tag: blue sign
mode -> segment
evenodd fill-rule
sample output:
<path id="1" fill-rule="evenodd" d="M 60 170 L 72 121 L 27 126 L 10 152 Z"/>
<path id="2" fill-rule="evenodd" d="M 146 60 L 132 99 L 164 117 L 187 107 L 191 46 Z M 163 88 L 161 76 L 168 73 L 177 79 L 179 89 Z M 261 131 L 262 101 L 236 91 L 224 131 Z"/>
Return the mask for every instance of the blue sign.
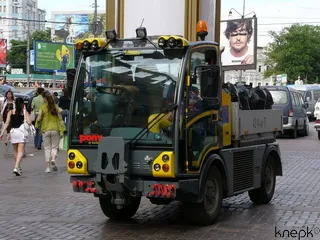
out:
<path id="1" fill-rule="evenodd" d="M 30 65 L 34 65 L 34 64 L 35 56 L 34 58 L 35 54 L 34 56 L 34 50 L 30 50 L 30 56 L 29 54 L 30 58 Z"/>

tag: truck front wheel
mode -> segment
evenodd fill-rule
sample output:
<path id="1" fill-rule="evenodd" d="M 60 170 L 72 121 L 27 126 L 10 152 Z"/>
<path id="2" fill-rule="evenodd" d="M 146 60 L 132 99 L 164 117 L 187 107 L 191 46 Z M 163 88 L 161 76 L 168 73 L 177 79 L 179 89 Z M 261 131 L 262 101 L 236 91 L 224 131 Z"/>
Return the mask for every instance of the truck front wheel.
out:
<path id="1" fill-rule="evenodd" d="M 134 216 L 138 209 L 140 205 L 141 197 L 128 197 L 128 204 L 123 205 L 122 209 L 118 209 L 116 205 L 111 203 L 111 196 L 109 197 L 99 197 L 99 201 L 101 209 L 105 215 L 109 218 L 113 220 L 128 220 Z"/>
<path id="2" fill-rule="evenodd" d="M 248 192 L 251 201 L 258 204 L 266 204 L 270 202 L 273 196 L 275 190 L 276 182 L 276 169 L 275 164 L 273 158 L 269 156 L 264 170 L 261 183 L 261 187 L 257 189 L 251 190 Z"/>
<path id="3" fill-rule="evenodd" d="M 202 202 L 191 204 L 188 207 L 191 212 L 191 216 L 193 221 L 199 224 L 204 225 L 209 225 L 213 223 L 218 217 L 221 211 L 223 195 L 222 177 L 218 169 L 213 166 L 209 171 L 206 181 L 204 183 L 204 189 Z"/>

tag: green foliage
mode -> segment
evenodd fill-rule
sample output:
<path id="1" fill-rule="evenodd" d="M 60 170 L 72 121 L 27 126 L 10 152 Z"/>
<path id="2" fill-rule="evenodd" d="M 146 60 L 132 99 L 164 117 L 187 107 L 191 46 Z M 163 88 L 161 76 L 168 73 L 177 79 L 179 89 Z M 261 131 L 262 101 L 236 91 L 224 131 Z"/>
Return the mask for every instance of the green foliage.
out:
<path id="1" fill-rule="evenodd" d="M 51 30 L 48 28 L 47 30 L 41 31 L 37 30 L 39 31 L 34 31 L 31 36 L 31 41 L 33 42 L 35 40 L 40 40 L 47 41 L 51 42 Z"/>
<path id="2" fill-rule="evenodd" d="M 27 51 L 27 40 L 23 41 L 15 40 L 11 40 L 10 43 L 10 49 L 7 53 L 7 61 L 11 68 L 22 68 L 25 73 L 26 71 Z M 36 40 L 51 41 L 51 34 L 50 29 L 46 29 L 48 30 L 40 31 L 35 31 L 31 34 L 30 39 L 30 49 L 33 49 L 33 41 Z M 33 68 L 31 66 L 30 70 L 32 74 L 33 72 Z M 44 73 L 47 74 L 49 73 Z"/>
<path id="3" fill-rule="evenodd" d="M 13 68 L 23 68 L 25 73 L 26 69 L 26 61 L 27 57 L 26 53 L 27 47 L 27 41 L 25 41 L 11 40 L 10 43 L 11 46 L 9 51 L 7 53 L 7 61 L 9 65 Z"/>
<path id="4" fill-rule="evenodd" d="M 272 31 L 270 33 L 274 41 L 268 45 L 266 54 L 267 56 L 265 63 L 268 67 L 268 70 L 263 74 L 267 77 L 278 74 L 285 73 L 288 75 L 288 80 L 291 80 L 291 83 L 295 81 L 299 76 L 303 79 L 307 78 L 308 83 L 316 82 L 320 74 L 320 26 L 304 25 L 297 24 L 284 28 L 279 34 Z"/>

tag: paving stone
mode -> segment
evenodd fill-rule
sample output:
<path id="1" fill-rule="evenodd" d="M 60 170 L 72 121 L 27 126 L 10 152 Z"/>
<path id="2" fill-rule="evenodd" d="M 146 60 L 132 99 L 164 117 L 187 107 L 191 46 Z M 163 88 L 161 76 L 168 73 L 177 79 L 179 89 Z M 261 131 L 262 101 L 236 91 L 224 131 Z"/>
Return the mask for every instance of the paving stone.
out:
<path id="1" fill-rule="evenodd" d="M 310 136 L 296 139 L 283 138 L 279 139 L 282 156 L 284 177 L 277 177 L 277 185 L 273 199 L 270 204 L 262 205 L 252 204 L 247 193 L 224 199 L 222 211 L 216 223 L 211 226 L 201 227 L 190 224 L 186 219 L 179 202 L 174 202 L 167 206 L 152 205 L 147 199 L 142 199 L 141 205 L 137 213 L 131 221 L 123 222 L 110 221 L 101 211 L 98 203 L 98 199 L 89 194 L 74 193 L 69 182 L 69 177 L 62 165 L 58 172 L 48 174 L 44 173 L 44 163 L 39 167 L 39 162 L 43 161 L 43 152 L 33 150 L 29 147 L 29 152 L 34 151 L 34 157 L 25 159 L 23 163 L 25 168 L 23 177 L 17 178 L 11 174 L 12 159 L 0 157 L 1 166 L 0 171 L 0 240 L 36 240 L 40 239 L 53 240 L 62 240 L 73 239 L 82 240 L 103 239 L 147 240 L 168 239 L 172 240 L 179 239 L 213 239 L 226 240 L 243 239 L 247 240 L 254 239 L 275 239 L 275 228 L 297 230 L 308 227 L 312 228 L 320 227 L 320 159 L 319 142 L 312 126 L 310 126 Z M 60 155 L 57 162 L 64 163 L 64 155 Z M 4 151 L 0 142 L 0 153 Z"/>

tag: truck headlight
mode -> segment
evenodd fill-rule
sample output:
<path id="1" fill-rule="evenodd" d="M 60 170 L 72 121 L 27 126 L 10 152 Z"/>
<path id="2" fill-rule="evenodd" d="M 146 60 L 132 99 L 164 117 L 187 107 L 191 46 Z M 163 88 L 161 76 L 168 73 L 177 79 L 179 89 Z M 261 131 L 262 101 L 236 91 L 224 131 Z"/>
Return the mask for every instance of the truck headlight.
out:
<path id="1" fill-rule="evenodd" d="M 156 171 L 160 171 L 161 169 L 161 168 L 160 164 L 155 164 L 154 167 L 155 172 Z"/>
<path id="2" fill-rule="evenodd" d="M 168 162 L 170 158 L 168 158 L 170 157 L 166 154 L 162 156 L 162 161 L 164 162 Z"/>

